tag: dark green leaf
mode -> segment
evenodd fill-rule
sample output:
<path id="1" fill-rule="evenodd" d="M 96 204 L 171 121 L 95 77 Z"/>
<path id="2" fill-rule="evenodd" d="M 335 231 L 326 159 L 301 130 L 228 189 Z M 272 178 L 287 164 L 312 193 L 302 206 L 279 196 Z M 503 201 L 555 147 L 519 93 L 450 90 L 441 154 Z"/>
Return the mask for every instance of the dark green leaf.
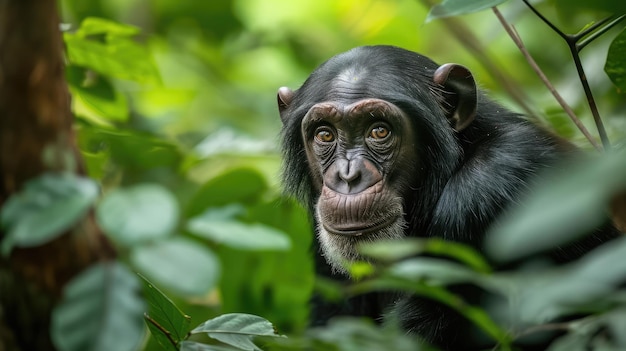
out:
<path id="1" fill-rule="evenodd" d="M 205 294 L 214 287 L 220 274 L 220 262 L 209 249 L 193 241 L 182 238 L 173 238 L 167 240 L 159 241 L 152 244 L 139 246 L 132 250 L 130 257 L 132 263 L 144 274 L 154 282 L 167 289 L 185 295 L 201 295 Z"/>
<path id="2" fill-rule="evenodd" d="M 486 243 L 487 252 L 495 258 L 503 261 L 516 259 L 552 248 L 570 242 L 591 231 L 606 221 L 606 209 L 613 196 L 626 188 L 626 155 L 622 152 L 586 160 L 570 166 L 555 174 L 533 188 L 529 197 L 520 201 L 523 205 L 512 209 L 489 232 Z"/>
<path id="3" fill-rule="evenodd" d="M 251 250 L 288 250 L 291 246 L 289 238 L 286 234 L 279 230 L 262 224 L 247 224 L 236 220 L 220 219 L 210 213 L 213 211 L 207 211 L 205 214 L 194 218 L 189 221 L 187 228 L 190 232 L 217 243 L 226 245 L 236 249 Z"/>
<path id="4" fill-rule="evenodd" d="M 140 287 L 136 276 L 130 272 L 121 264 L 114 262 L 93 265 L 76 277 L 65 287 L 62 300 L 52 313 L 51 337 L 56 347 L 63 351 L 115 351 L 135 350 L 142 339 L 144 330 L 142 317 L 145 306 L 143 301 L 140 297 Z"/>
<path id="5" fill-rule="evenodd" d="M 81 219 L 85 216 L 98 196 L 98 187 L 92 180 L 68 173 L 50 174 L 43 175 L 28 182 L 22 191 L 10 197 L 0 212 L 0 223 L 7 233 L 5 238 L 2 242 L 2 254 L 7 255 L 13 247 L 31 247 L 41 245 L 52 240 L 75 225 Z"/>
<path id="6" fill-rule="evenodd" d="M 98 206 L 96 214 L 98 221 L 105 232 L 116 241 L 127 246 L 131 246 L 139 242 L 163 238 L 171 234 L 178 223 L 179 211 L 178 205 L 176 200 L 169 190 L 159 185 L 145 183 L 124 189 L 117 189 L 110 192 Z"/>
<path id="7" fill-rule="evenodd" d="M 497 6 L 507 1 L 508 0 L 475 0 L 471 1 L 463 0 L 444 0 L 442 3 L 435 6 L 431 9 L 427 17 L 426 22 L 439 18 L 455 16 L 477 12 L 493 7 Z"/>
<path id="8" fill-rule="evenodd" d="M 119 121 L 123 121 L 127 120 L 129 113 L 127 101 L 124 95 L 113 87 L 107 78 L 103 76 L 97 76 L 87 82 L 85 78 L 85 70 L 75 66 L 70 66 L 65 70 L 69 85 L 73 98 L 78 99 L 91 111 L 99 116 L 110 120 Z"/>
<path id="9" fill-rule="evenodd" d="M 191 334 L 203 333 L 207 333 L 210 337 L 243 350 L 260 350 L 252 341 L 252 337 L 257 336 L 281 336 L 275 333 L 273 325 L 264 318 L 258 316 L 247 314 L 234 313 L 222 315 L 207 321 L 192 330 Z"/>
<path id="10" fill-rule="evenodd" d="M 154 326 L 152 322 L 153 320 L 161 327 L 167 330 L 171 339 L 177 343 L 185 339 L 188 333 L 191 329 L 190 322 L 190 317 L 183 313 L 168 297 L 149 281 L 144 276 L 140 275 L 143 281 L 145 297 L 148 304 L 148 312 L 146 317 L 148 326 Z M 156 338 L 163 347 L 168 347 L 172 345 L 169 338 L 163 339 L 163 335 Z M 154 336 L 164 333 L 157 328 L 156 332 L 151 327 L 151 331 Z"/>
<path id="11" fill-rule="evenodd" d="M 609 48 L 604 69 L 611 80 L 622 92 L 626 92 L 626 60 L 623 59 L 626 57 L 626 29 L 623 29 L 620 33 L 612 42 Z"/>

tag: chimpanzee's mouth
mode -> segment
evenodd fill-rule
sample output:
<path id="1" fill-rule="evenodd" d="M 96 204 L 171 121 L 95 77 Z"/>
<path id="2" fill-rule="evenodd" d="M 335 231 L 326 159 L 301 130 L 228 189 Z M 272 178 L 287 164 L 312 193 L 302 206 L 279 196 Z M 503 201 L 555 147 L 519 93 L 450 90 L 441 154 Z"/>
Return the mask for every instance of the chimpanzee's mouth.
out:
<path id="1" fill-rule="evenodd" d="M 354 226 L 344 225 L 331 227 L 327 223 L 323 223 L 323 226 L 326 231 L 331 234 L 338 235 L 353 237 L 357 237 L 380 231 L 387 227 L 391 226 L 397 219 L 394 215 L 378 222 L 372 223 L 367 223 L 360 225 L 352 225 Z"/>

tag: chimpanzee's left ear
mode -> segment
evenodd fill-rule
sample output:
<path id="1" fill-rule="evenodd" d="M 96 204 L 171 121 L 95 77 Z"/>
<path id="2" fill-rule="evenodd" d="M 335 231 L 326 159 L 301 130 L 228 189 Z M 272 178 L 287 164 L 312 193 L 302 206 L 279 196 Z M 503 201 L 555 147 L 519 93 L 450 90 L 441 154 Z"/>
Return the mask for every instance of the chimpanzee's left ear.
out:
<path id="1" fill-rule="evenodd" d="M 476 115 L 477 95 L 476 85 L 473 77 L 470 71 L 466 67 L 456 64 L 449 63 L 441 66 L 436 70 L 433 76 L 434 83 L 441 85 L 444 89 L 443 97 L 446 105 L 444 108 L 447 112 L 447 116 L 456 131 L 460 131 L 470 125 Z"/>
<path id="2" fill-rule="evenodd" d="M 282 123 L 285 124 L 286 122 L 286 112 L 285 112 L 291 103 L 293 99 L 294 94 L 292 90 L 286 87 L 282 87 L 278 89 L 277 98 L 279 112 Z"/>

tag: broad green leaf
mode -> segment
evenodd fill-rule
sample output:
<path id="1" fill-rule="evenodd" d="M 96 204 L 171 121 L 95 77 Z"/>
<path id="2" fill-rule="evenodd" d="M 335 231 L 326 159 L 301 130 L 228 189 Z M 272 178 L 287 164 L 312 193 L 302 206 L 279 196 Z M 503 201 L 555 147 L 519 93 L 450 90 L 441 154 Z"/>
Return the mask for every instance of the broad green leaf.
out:
<path id="1" fill-rule="evenodd" d="M 513 260 L 550 249 L 562 244 L 568 243 L 592 231 L 607 220 L 606 211 L 609 202 L 615 195 L 626 189 L 626 156 L 622 151 L 592 159 L 586 159 L 552 174 L 532 189 L 527 199 L 522 199 L 519 206 L 512 209 L 488 232 L 486 243 L 487 253 L 496 259 L 504 261 Z"/>
<path id="2" fill-rule="evenodd" d="M 177 225 L 179 216 L 179 208 L 176 200 L 169 190 L 159 185 L 145 183 L 131 187 L 116 189 L 107 194 L 97 208 L 97 219 L 104 231 L 117 242 L 127 246 L 131 246 L 139 242 L 163 238 L 171 234 Z"/>
<path id="3" fill-rule="evenodd" d="M 381 328 L 368 319 L 345 317 L 338 317 L 330 320 L 328 326 L 315 328 L 308 331 L 312 338 L 328 343 L 335 346 L 337 350 L 370 351 L 392 350 L 395 351 L 413 351 L 425 349 L 416 338 L 411 336 L 400 330 L 392 328 Z M 336 349 L 329 346 L 329 350 Z"/>
<path id="4" fill-rule="evenodd" d="M 507 1 L 508 0 L 474 0 L 470 1 L 464 0 L 444 0 L 439 4 L 434 6 L 430 11 L 425 22 L 428 22 L 440 18 L 449 17 L 478 12 L 489 8 L 497 6 Z"/>
<path id="5" fill-rule="evenodd" d="M 621 237 L 594 250 L 579 260 L 565 266 L 528 274 L 522 273 L 514 279 L 515 286 L 510 292 L 510 300 L 514 302 L 513 309 L 521 321 L 533 323 L 542 323 L 575 313 L 597 309 L 603 310 L 611 300 L 611 293 L 615 291 L 626 278 L 626 237 Z"/>
<path id="6" fill-rule="evenodd" d="M 257 336 L 281 336 L 275 333 L 272 323 L 261 317 L 248 314 L 233 313 L 222 315 L 207 321 L 192 330 L 191 334 L 207 333 L 210 337 L 243 350 L 260 350 L 252 341 L 252 337 Z"/>
<path id="7" fill-rule="evenodd" d="M 180 345 L 180 351 L 237 351 L 241 349 L 229 346 L 224 346 L 204 344 L 199 342 L 193 341 L 183 341 Z"/>
<path id="8" fill-rule="evenodd" d="M 168 297 L 149 281 L 140 274 L 144 287 L 144 292 L 148 306 L 148 312 L 145 316 L 146 322 L 150 328 L 153 335 L 164 348 L 169 348 L 173 346 L 170 339 L 177 343 L 185 339 L 189 331 L 191 330 L 190 323 L 191 318 L 182 312 Z M 153 321 L 169 332 L 169 338 L 165 337 L 162 330 L 154 327 Z"/>
<path id="9" fill-rule="evenodd" d="M 482 281 L 482 276 L 474 271 L 460 264 L 446 260 L 427 257 L 419 257 L 401 261 L 393 265 L 389 269 L 389 273 L 394 276 L 414 281 L 421 281 L 436 285 L 442 285 L 471 282 L 478 283 Z"/>
<path id="10" fill-rule="evenodd" d="M 22 191 L 10 197 L 0 211 L 0 225 L 6 229 L 6 236 L 2 242 L 2 254 L 7 255 L 13 247 L 31 247 L 41 245 L 50 241 L 71 228 L 86 215 L 98 196 L 98 186 L 90 179 L 67 173 L 56 174 L 48 173 L 27 182 Z"/>
<path id="11" fill-rule="evenodd" d="M 107 76 L 144 83 L 156 83 L 160 82 L 158 71 L 152 59 L 151 55 L 146 48 L 132 41 L 131 39 L 119 37 L 108 37 L 105 43 L 100 42 L 79 36 L 78 34 L 64 33 L 64 38 L 67 48 L 68 59 L 71 64 L 88 68 Z"/>
<path id="12" fill-rule="evenodd" d="M 100 117 L 116 121 L 123 121 L 127 120 L 129 113 L 128 104 L 124 95 L 113 87 L 106 77 L 102 76 L 98 76 L 88 81 L 85 80 L 85 70 L 75 66 L 69 66 L 66 70 L 66 74 L 71 92 L 74 99 L 80 99 L 84 106 Z"/>
<path id="13" fill-rule="evenodd" d="M 435 238 L 424 239 L 410 238 L 406 238 L 401 240 L 387 241 L 382 241 L 371 243 L 367 243 L 359 245 L 359 251 L 365 255 L 386 262 L 394 262 L 409 257 L 425 253 L 438 255 L 453 258 L 480 272 L 489 272 L 491 269 L 483 257 L 470 247 L 465 245 Z"/>
<path id="14" fill-rule="evenodd" d="M 622 92 L 626 92 L 626 60 L 623 59 L 626 57 L 626 29 L 623 29 L 612 42 L 609 48 L 604 69 L 611 80 Z"/>
<path id="15" fill-rule="evenodd" d="M 247 250 L 288 250 L 291 246 L 289 238 L 286 234 L 279 230 L 262 224 L 248 224 L 235 220 L 219 219 L 212 215 L 210 210 L 206 214 L 193 218 L 188 223 L 187 228 L 190 232 L 219 244 L 226 245 L 233 248 Z"/>
<path id="16" fill-rule="evenodd" d="M 207 208 L 212 207 L 224 206 L 235 202 L 245 204 L 257 201 L 262 194 L 267 189 L 267 185 L 262 175 L 256 170 L 248 168 L 231 169 L 208 181 L 195 195 L 186 211 L 192 216 L 196 216 L 203 213 Z"/>
<path id="17" fill-rule="evenodd" d="M 140 287 L 136 276 L 125 267 L 117 262 L 110 262 L 93 265 L 74 278 L 64 289 L 62 300 L 52 312 L 51 337 L 56 347 L 62 351 L 115 351 L 135 350 L 143 338 L 144 327 L 142 317 L 145 306 L 144 302 L 140 297 Z"/>
<path id="18" fill-rule="evenodd" d="M 167 289 L 183 295 L 204 295 L 214 287 L 220 274 L 220 262 L 209 249 L 196 242 L 183 238 L 172 238 L 172 239 L 157 241 L 152 244 L 135 247 L 131 252 L 130 257 L 131 261 L 139 271 L 155 283 Z"/>
<path id="19" fill-rule="evenodd" d="M 79 28 L 76 32 L 76 34 L 82 37 L 86 37 L 91 35 L 104 34 L 111 36 L 134 36 L 140 32 L 139 28 L 129 25 L 115 22 L 107 19 L 94 17 L 87 17 L 82 22 Z"/>

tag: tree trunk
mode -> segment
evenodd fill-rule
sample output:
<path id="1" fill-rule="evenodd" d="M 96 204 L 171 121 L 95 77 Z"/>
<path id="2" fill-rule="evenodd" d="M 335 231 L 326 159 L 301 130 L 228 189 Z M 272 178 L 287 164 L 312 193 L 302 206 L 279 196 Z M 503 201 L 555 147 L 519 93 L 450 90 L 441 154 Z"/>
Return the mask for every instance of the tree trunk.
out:
<path id="1" fill-rule="evenodd" d="M 0 207 L 13 194 L 19 191 L 26 181 L 43 173 L 53 171 L 71 171 L 84 174 L 84 166 L 76 145 L 70 108 L 70 98 L 64 75 L 64 57 L 56 2 L 52 0 L 0 0 Z M 54 350 L 49 334 L 50 311 L 61 296 L 63 287 L 72 277 L 92 263 L 101 260 L 110 259 L 116 256 L 113 248 L 101 233 L 91 213 L 74 228 L 52 241 L 38 247 L 14 249 L 8 257 L 0 257 L 0 350 Z M 0 241 L 5 234 L 0 232 Z"/>

